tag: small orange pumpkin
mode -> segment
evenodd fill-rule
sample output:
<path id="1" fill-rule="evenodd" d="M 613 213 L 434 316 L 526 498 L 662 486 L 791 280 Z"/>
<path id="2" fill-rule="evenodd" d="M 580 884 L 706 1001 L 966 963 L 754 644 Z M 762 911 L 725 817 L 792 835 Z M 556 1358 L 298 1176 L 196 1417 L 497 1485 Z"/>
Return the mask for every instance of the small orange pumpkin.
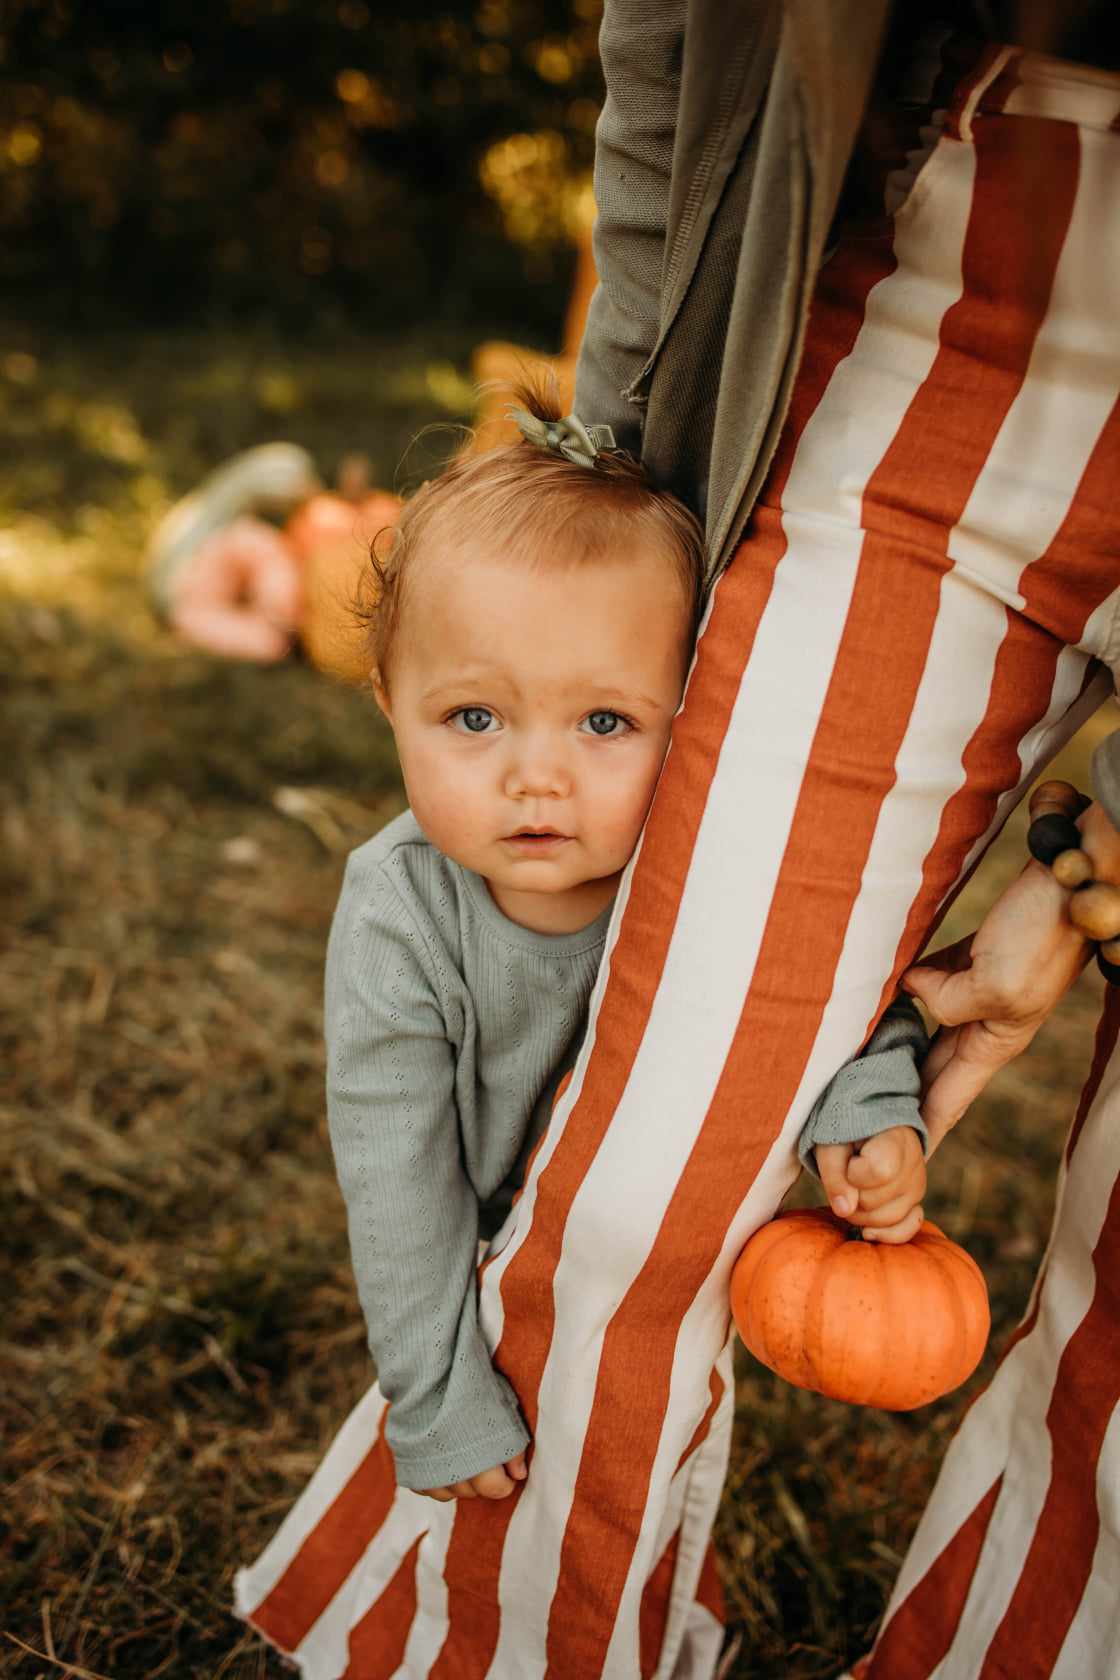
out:
<path id="1" fill-rule="evenodd" d="M 862 1241 L 826 1208 L 785 1212 L 755 1233 L 743 1249 L 731 1276 L 731 1305 L 736 1327 L 750 1353 L 790 1383 L 840 1400 L 892 1410 L 912 1410 L 952 1390 L 972 1374 L 983 1352 L 991 1326 L 987 1290 L 981 1271 L 969 1255 L 927 1220 L 912 1241 L 898 1246 Z"/>
<path id="2" fill-rule="evenodd" d="M 386 491 L 360 489 L 350 500 L 343 494 L 322 493 L 312 497 L 296 510 L 285 527 L 285 537 L 303 565 L 304 605 L 300 634 L 306 654 L 320 670 L 358 683 L 368 678 L 369 660 L 365 651 L 365 631 L 353 608 L 369 575 L 369 545 L 382 529 L 395 523 L 400 511 L 400 499 Z"/>

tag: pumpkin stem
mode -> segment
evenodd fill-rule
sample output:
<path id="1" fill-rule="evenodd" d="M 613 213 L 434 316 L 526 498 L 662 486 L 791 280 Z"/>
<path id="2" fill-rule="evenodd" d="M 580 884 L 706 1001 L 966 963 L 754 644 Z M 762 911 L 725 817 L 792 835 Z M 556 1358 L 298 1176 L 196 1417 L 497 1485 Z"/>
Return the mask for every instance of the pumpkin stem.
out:
<path id="1" fill-rule="evenodd" d="M 358 452 L 353 452 L 344 456 L 339 463 L 336 475 L 336 488 L 342 499 L 354 502 L 360 501 L 369 491 L 371 484 L 371 464 L 368 457 Z"/>

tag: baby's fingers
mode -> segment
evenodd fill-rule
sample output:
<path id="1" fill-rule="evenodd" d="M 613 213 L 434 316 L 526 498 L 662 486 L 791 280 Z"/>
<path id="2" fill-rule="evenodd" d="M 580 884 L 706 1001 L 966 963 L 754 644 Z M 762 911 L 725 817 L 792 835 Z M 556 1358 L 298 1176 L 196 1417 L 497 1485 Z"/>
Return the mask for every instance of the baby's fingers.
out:
<path id="1" fill-rule="evenodd" d="M 855 1211 L 859 1198 L 857 1192 L 849 1182 L 847 1169 L 853 1153 L 853 1145 L 848 1144 L 817 1145 L 815 1152 L 817 1169 L 832 1211 L 837 1217 L 845 1218 Z"/>
<path id="2" fill-rule="evenodd" d="M 884 1191 L 868 1193 L 876 1198 L 870 1206 L 863 1196 L 859 1208 L 850 1218 L 850 1223 L 857 1225 L 867 1234 L 871 1228 L 877 1229 L 895 1224 L 907 1214 L 912 1208 L 921 1203 L 925 1188 L 924 1178 L 894 1185 L 889 1193 Z"/>
<path id="3" fill-rule="evenodd" d="M 472 1495 L 476 1492 L 480 1496 L 487 1499 L 501 1499 L 506 1497 L 513 1491 L 515 1484 L 502 1466 L 496 1466 L 477 1475 L 471 1479 Z"/>
<path id="4" fill-rule="evenodd" d="M 925 1215 L 921 1204 L 909 1207 L 909 1211 L 899 1217 L 888 1225 L 863 1226 L 862 1233 L 865 1240 L 889 1244 L 904 1244 L 917 1234 Z M 907 1206 L 909 1198 L 899 1200 L 896 1206 L 901 1207 Z"/>
<path id="5" fill-rule="evenodd" d="M 514 1456 L 504 1467 L 500 1465 L 486 1470 L 470 1478 L 451 1484 L 418 1491 L 440 1502 L 446 1502 L 457 1499 L 474 1499 L 480 1497 L 488 1499 L 503 1499 L 514 1490 L 517 1481 L 524 1480 L 528 1473 L 524 1452 Z"/>
<path id="6" fill-rule="evenodd" d="M 848 1179 L 860 1192 L 860 1206 L 867 1206 L 862 1192 L 871 1191 L 892 1184 L 904 1170 L 906 1153 L 901 1128 L 896 1127 L 872 1137 L 864 1142 L 850 1164 L 848 1171 Z M 907 1128 L 915 1138 L 912 1128 Z"/>
<path id="7" fill-rule="evenodd" d="M 872 1215 L 875 1223 L 885 1222 L 887 1216 L 883 1210 L 893 1207 L 900 1198 L 908 1198 L 908 1206 L 922 1201 L 926 1191 L 926 1175 L 924 1165 L 920 1160 L 911 1170 L 904 1171 L 886 1184 L 859 1191 L 859 1206 L 856 1213 L 849 1216 L 852 1222 L 861 1222 L 861 1216 Z"/>

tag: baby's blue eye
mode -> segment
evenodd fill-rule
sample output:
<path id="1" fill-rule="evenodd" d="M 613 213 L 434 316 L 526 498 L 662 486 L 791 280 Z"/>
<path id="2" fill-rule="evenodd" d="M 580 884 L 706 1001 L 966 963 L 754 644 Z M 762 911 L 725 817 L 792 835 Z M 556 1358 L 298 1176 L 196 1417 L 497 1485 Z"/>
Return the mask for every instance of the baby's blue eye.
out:
<path id="1" fill-rule="evenodd" d="M 607 737 L 619 734 L 628 726 L 627 720 L 616 712 L 608 710 L 598 710 L 589 714 L 584 720 L 590 731 L 601 737 Z"/>
<path id="2" fill-rule="evenodd" d="M 477 734 L 488 732 L 490 724 L 495 721 L 493 712 L 483 707 L 467 707 L 453 714 L 451 722 L 464 731 Z"/>

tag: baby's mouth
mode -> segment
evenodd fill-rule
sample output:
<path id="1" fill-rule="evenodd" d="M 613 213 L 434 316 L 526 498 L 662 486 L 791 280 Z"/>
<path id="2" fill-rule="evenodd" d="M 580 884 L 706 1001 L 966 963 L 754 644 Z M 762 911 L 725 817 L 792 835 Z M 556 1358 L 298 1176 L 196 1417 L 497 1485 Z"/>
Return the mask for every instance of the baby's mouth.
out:
<path id="1" fill-rule="evenodd" d="M 527 848 L 543 848 L 565 842 L 569 837 L 554 830 L 529 828 L 527 826 L 505 837 L 507 841 Z"/>

